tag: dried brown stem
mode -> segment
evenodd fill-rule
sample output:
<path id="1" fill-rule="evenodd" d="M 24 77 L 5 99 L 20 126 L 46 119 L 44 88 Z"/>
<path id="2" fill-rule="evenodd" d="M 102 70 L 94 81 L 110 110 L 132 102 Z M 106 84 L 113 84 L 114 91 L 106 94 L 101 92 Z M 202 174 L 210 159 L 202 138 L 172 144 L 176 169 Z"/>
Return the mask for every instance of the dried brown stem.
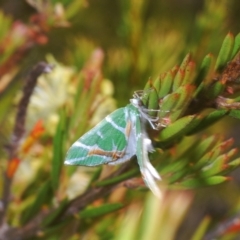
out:
<path id="1" fill-rule="evenodd" d="M 57 222 L 60 223 L 64 221 L 69 218 L 73 217 L 80 211 L 90 204 L 94 201 L 101 198 L 105 196 L 114 190 L 118 184 L 118 183 L 113 184 L 101 187 L 92 187 L 83 194 L 79 196 L 70 202 L 66 208 L 57 219 Z M 32 237 L 38 235 L 36 234 L 42 230 L 42 224 L 45 219 L 55 211 L 55 209 L 49 209 L 48 211 L 44 211 L 40 212 L 37 216 L 24 226 L 18 229 L 8 229 L 4 240 L 24 240 Z M 110 175 L 107 179 L 110 179 L 119 175 L 126 171 L 129 167 L 131 163 L 126 163 L 120 167 L 117 171 Z"/>
<path id="2" fill-rule="evenodd" d="M 24 134 L 25 128 L 25 122 L 27 110 L 30 98 L 32 94 L 38 78 L 42 73 L 46 73 L 52 70 L 52 66 L 44 62 L 39 62 L 31 71 L 28 76 L 25 83 L 23 90 L 23 96 L 20 101 L 18 107 L 16 116 L 15 121 L 11 142 L 8 147 L 9 156 L 8 157 L 8 161 L 10 161 L 18 156 L 18 150 L 20 141 Z M 7 172 L 5 172 L 3 178 L 3 188 L 2 199 L 0 202 L 0 234 L 3 234 L 1 231 L 5 225 L 4 220 L 7 209 L 10 196 L 10 191 L 12 180 L 12 178 L 7 175 Z"/>

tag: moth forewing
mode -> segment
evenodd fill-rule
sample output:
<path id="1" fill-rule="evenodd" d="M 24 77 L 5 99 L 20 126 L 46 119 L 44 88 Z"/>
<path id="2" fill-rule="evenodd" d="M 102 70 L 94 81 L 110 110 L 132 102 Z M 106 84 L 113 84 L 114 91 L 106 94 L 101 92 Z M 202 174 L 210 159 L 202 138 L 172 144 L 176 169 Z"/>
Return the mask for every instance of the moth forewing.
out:
<path id="1" fill-rule="evenodd" d="M 121 108 L 115 111 L 109 115 L 92 129 L 80 138 L 72 145 L 67 154 L 65 164 L 73 165 L 77 165 L 94 166 L 104 164 L 118 164 L 130 160 L 131 157 L 136 154 L 136 139 L 134 135 L 134 129 L 133 118 L 137 119 L 137 116 L 132 116 L 136 114 L 134 110 L 131 105 L 127 105 L 125 108 Z"/>

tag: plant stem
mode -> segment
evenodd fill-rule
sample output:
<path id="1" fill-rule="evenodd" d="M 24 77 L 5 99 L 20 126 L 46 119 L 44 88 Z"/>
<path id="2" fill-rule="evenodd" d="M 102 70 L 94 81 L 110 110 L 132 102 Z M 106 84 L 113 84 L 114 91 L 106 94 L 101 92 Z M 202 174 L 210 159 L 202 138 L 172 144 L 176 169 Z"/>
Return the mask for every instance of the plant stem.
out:
<path id="1" fill-rule="evenodd" d="M 13 159 L 18 158 L 18 151 L 20 142 L 25 132 L 25 124 L 27 109 L 29 102 L 31 96 L 36 85 L 38 77 L 43 73 L 47 73 L 51 71 L 53 66 L 50 65 L 44 62 L 40 62 L 34 66 L 27 77 L 23 90 L 23 95 L 19 103 L 15 120 L 15 124 L 13 130 L 11 141 L 7 148 L 8 152 L 8 156 L 7 167 Z M 7 168 L 3 175 L 3 188 L 2 199 L 0 202 L 0 240 L 2 236 L 2 229 L 5 225 L 5 217 L 10 199 L 10 191 L 12 183 L 12 176 L 8 176 Z"/>

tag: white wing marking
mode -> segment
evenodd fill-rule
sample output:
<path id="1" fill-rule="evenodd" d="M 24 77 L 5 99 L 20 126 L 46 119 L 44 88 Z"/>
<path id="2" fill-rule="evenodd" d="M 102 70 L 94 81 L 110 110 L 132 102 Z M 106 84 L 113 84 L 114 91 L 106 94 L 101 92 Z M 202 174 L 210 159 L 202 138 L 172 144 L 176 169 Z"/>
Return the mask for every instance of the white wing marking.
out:
<path id="1" fill-rule="evenodd" d="M 77 141 L 71 146 L 74 147 L 80 147 L 87 150 L 91 150 L 93 147 L 94 146 L 89 146 L 84 144 L 79 141 Z"/>
<path id="2" fill-rule="evenodd" d="M 110 116 L 109 114 L 105 119 L 108 123 L 109 123 L 116 129 L 120 131 L 125 134 L 125 128 L 123 128 L 119 126 L 114 122 Z"/>
<path id="3" fill-rule="evenodd" d="M 103 139 L 103 136 L 101 132 L 99 131 L 97 131 L 97 135 L 102 139 Z"/>

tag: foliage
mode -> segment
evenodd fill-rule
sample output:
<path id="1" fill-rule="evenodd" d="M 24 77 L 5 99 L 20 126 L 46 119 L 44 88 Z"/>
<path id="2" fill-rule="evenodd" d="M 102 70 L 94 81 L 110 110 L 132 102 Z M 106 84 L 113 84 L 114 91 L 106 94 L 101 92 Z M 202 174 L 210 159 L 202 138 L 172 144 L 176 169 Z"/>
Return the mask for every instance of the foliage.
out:
<path id="1" fill-rule="evenodd" d="M 29 22 L 25 23 L 0 13 L 0 44 L 1 48 L 0 67 L 0 136 L 0 164 L 3 177 L 0 183 L 1 189 L 0 216 L 0 239 L 143 239 L 185 239 L 191 238 L 195 239 L 227 239 L 235 236 L 239 230 L 239 225 L 234 220 L 238 219 L 238 209 L 236 201 L 228 212 L 232 212 L 223 223 L 217 222 L 206 216 L 202 216 L 202 222 L 194 225 L 191 231 L 184 227 L 187 211 L 196 213 L 189 205 L 194 202 L 199 189 L 215 191 L 214 184 L 223 188 L 232 178 L 229 174 L 240 166 L 238 150 L 233 138 L 224 137 L 232 127 L 237 129 L 236 125 L 232 124 L 232 117 L 238 123 L 240 116 L 239 80 L 240 74 L 240 34 L 225 33 L 225 29 L 219 28 L 227 17 L 226 6 L 230 1 L 206 1 L 202 11 L 195 20 L 193 30 L 189 39 L 185 29 L 169 29 L 168 22 L 146 17 L 151 4 L 143 0 L 117 0 L 121 20 L 116 31 L 120 44 L 110 48 L 113 40 L 110 35 L 105 49 L 98 47 L 99 43 L 96 36 L 91 39 L 85 35 L 73 36 L 69 30 L 79 27 L 76 19 L 80 16 L 81 22 L 91 8 L 91 2 L 74 0 L 68 1 L 43 0 L 35 1 L 26 1 L 35 9 L 35 13 L 31 14 Z M 149 156 L 164 180 L 158 184 L 164 196 L 160 201 L 147 191 L 134 160 L 117 167 L 103 166 L 94 168 L 78 167 L 71 167 L 63 165 L 66 152 L 70 145 L 79 137 L 116 108 L 116 98 L 120 105 L 127 103 L 130 96 L 138 88 L 145 89 L 145 94 L 142 100 L 145 107 L 149 109 L 153 117 L 158 117 L 161 127 L 159 131 L 148 129 L 156 151 Z M 61 46 L 62 54 L 54 52 L 53 44 L 63 43 L 61 38 L 52 40 L 52 35 L 62 31 L 69 36 L 66 42 L 67 49 Z M 38 48 L 42 50 L 48 45 L 46 62 L 39 61 L 33 57 Z M 190 47 L 194 52 L 186 54 Z"/>

